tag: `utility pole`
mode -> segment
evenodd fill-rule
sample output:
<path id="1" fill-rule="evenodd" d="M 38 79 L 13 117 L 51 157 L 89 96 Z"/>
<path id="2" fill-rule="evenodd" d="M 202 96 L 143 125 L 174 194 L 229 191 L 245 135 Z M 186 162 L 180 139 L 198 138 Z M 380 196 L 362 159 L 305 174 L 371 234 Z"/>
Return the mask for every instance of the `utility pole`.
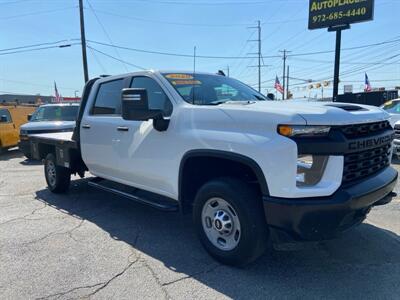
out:
<path id="1" fill-rule="evenodd" d="M 86 48 L 86 39 L 85 34 L 84 19 L 83 4 L 83 0 L 79 0 L 80 21 L 81 38 L 82 54 L 83 65 L 84 77 L 85 83 L 88 82 L 89 78 L 88 71 L 87 57 Z"/>
<path id="2" fill-rule="evenodd" d="M 278 52 L 284 53 L 283 54 L 283 86 L 282 84 L 283 89 L 282 100 L 285 100 L 285 89 L 286 83 L 285 85 L 286 79 L 286 75 L 285 73 L 286 69 L 286 65 L 287 53 L 291 52 L 292 51 L 288 51 L 285 49 Z"/>
<path id="3" fill-rule="evenodd" d="M 227 67 L 227 77 L 230 77 L 230 68 L 228 64 Z"/>
<path id="4" fill-rule="evenodd" d="M 250 28 L 257 29 L 258 33 L 258 38 L 255 40 L 249 40 L 249 41 L 258 43 L 258 51 L 257 53 L 253 53 L 251 54 L 256 54 L 258 57 L 258 66 L 257 64 L 258 70 L 258 91 L 261 92 L 261 75 L 262 59 L 261 36 L 261 23 L 259 19 L 257 22 L 257 26 L 253 27 L 248 27 Z"/>
<path id="5" fill-rule="evenodd" d="M 286 99 L 289 99 L 289 64 L 287 67 L 287 82 L 286 95 Z"/>

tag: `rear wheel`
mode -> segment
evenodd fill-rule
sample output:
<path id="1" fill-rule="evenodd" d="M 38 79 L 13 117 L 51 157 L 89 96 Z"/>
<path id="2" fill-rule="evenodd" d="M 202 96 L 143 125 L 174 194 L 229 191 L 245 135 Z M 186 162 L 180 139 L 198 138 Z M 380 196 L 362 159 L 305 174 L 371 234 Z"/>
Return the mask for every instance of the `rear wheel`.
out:
<path id="1" fill-rule="evenodd" d="M 46 156 L 44 167 L 45 175 L 49 190 L 54 193 L 62 193 L 69 189 L 71 174 L 69 169 L 59 166 L 57 166 L 55 156 L 51 153 Z"/>
<path id="2" fill-rule="evenodd" d="M 232 178 L 222 178 L 206 183 L 198 192 L 194 203 L 193 212 L 193 217 L 196 230 L 199 237 L 204 247 L 211 256 L 222 263 L 230 265 L 241 266 L 251 262 L 264 253 L 268 243 L 268 230 L 263 211 L 262 202 L 257 191 L 245 182 Z"/>

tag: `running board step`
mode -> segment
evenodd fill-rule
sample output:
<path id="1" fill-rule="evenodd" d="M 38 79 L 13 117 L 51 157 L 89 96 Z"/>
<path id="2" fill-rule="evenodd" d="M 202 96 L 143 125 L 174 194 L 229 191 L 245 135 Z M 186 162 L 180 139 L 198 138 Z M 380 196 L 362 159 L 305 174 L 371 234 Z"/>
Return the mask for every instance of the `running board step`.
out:
<path id="1" fill-rule="evenodd" d="M 160 195 L 142 190 L 122 184 L 100 178 L 94 178 L 88 182 L 88 185 L 96 188 L 134 201 L 143 204 L 147 205 L 160 210 L 167 211 L 179 211 L 179 206 L 177 201 Z"/>

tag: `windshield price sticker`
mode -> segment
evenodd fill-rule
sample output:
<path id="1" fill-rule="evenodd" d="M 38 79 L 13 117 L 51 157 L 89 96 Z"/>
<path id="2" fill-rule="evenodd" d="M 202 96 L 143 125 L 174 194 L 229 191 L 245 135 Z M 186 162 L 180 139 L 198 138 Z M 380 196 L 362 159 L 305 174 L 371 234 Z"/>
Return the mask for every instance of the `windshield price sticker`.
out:
<path id="1" fill-rule="evenodd" d="M 343 25 L 372 20 L 373 16 L 374 0 L 310 0 L 309 15 L 309 29 L 315 29 Z"/>
<path id="2" fill-rule="evenodd" d="M 168 74 L 164 76 L 167 78 L 170 79 L 193 79 L 193 76 L 188 74 Z"/>
<path id="3" fill-rule="evenodd" d="M 172 81 L 172 84 L 175 85 L 200 85 L 202 84 L 201 81 L 197 80 L 176 80 Z"/>

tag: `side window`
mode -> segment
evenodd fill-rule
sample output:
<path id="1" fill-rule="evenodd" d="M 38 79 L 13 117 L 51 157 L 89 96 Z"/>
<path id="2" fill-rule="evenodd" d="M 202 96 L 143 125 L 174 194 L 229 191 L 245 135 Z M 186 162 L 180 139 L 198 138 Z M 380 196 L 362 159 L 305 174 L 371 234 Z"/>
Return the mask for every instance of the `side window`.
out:
<path id="1" fill-rule="evenodd" d="M 152 109 L 159 109 L 163 111 L 163 116 L 170 116 L 172 113 L 172 105 L 170 101 L 167 96 L 158 83 L 151 78 L 147 77 L 134 77 L 131 83 L 131 88 L 143 88 L 147 90 L 148 95 L 149 107 Z"/>
<path id="2" fill-rule="evenodd" d="M 6 109 L 0 109 L 0 118 L 2 118 L 4 116 L 6 120 L 5 123 L 11 123 L 12 121 L 11 115 L 10 114 L 8 110 Z"/>
<path id="3" fill-rule="evenodd" d="M 92 110 L 92 115 L 99 115 L 118 114 L 119 112 L 121 100 L 121 91 L 123 88 L 123 79 L 118 79 L 100 84 L 94 104 Z"/>

